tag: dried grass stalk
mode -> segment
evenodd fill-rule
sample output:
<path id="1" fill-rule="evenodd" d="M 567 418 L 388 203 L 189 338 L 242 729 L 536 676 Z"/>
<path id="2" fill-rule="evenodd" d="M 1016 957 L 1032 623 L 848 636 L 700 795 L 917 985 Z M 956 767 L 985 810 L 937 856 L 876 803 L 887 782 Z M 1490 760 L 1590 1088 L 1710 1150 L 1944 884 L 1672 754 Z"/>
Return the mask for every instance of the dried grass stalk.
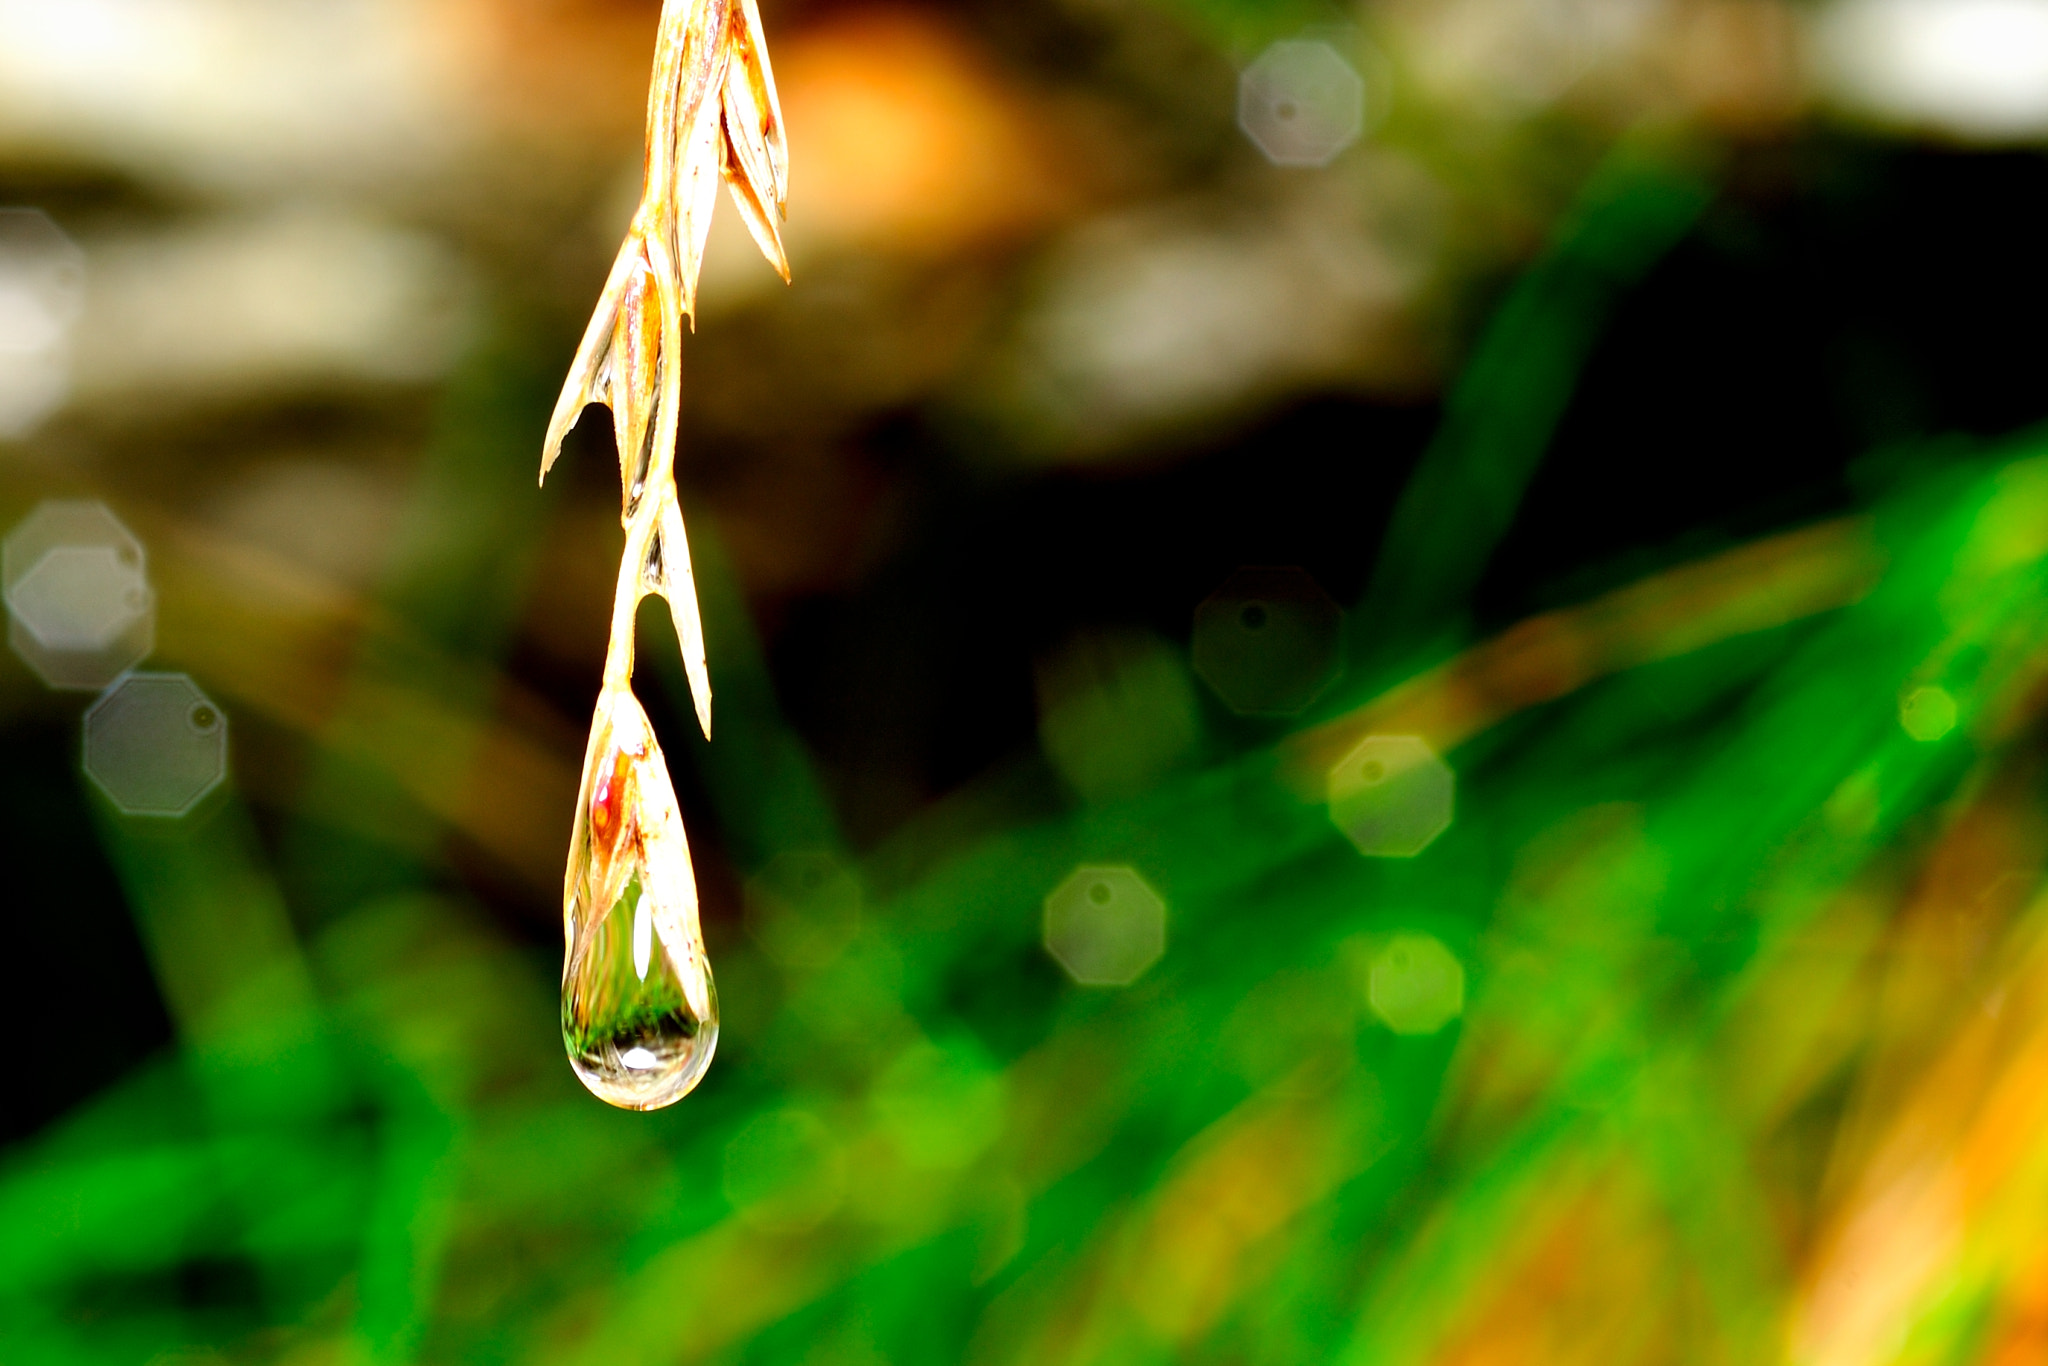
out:
<path id="1" fill-rule="evenodd" d="M 755 0 L 665 0 L 650 91 L 643 195 L 556 405 L 545 440 L 541 480 L 558 457 L 562 440 L 587 405 L 600 402 L 610 408 L 620 462 L 625 543 L 615 595 L 606 666 L 591 729 L 565 882 L 565 934 L 574 946 L 581 917 L 603 917 L 612 905 L 602 891 L 624 885 L 633 867 L 644 867 L 667 893 L 656 915 L 668 951 L 702 959 L 697 896 L 679 820 L 638 806 L 671 787 L 650 727 L 636 726 L 635 769 L 660 771 L 658 781 L 612 784 L 613 746 L 603 742 L 620 718 L 643 715 L 631 692 L 636 611 L 645 595 L 659 594 L 669 603 L 700 727 L 711 734 L 711 699 L 702 626 L 673 469 L 680 399 L 680 355 L 684 316 L 694 319 L 696 283 L 721 180 L 764 254 L 786 281 L 789 269 L 779 230 L 786 206 L 787 156 L 780 109 Z M 672 829 L 672 839 L 621 839 L 623 833 Z"/>

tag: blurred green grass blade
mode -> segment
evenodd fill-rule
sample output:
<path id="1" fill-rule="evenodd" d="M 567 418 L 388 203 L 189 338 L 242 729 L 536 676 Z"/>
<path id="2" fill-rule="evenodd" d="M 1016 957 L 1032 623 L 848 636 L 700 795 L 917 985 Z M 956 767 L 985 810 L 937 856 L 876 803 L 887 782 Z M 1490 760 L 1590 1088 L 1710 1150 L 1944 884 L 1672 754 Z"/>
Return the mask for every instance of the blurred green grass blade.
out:
<path id="1" fill-rule="evenodd" d="M 335 1065 L 322 1031 L 320 1009 L 286 905 L 259 848 L 246 810 L 231 794 L 194 818 L 165 824 L 119 816 L 101 802 L 94 803 L 102 841 L 121 880 L 165 998 L 200 1076 L 207 1079 L 210 1105 L 226 1120 L 243 1113 L 320 1112 L 333 1103 L 338 1087 Z"/>
<path id="2" fill-rule="evenodd" d="M 1188 20 L 1227 53 L 1246 60 L 1272 41 L 1293 36 L 1307 26 L 1332 23 L 1333 8 L 1308 0 L 1173 0 L 1163 7 Z"/>
<path id="3" fill-rule="evenodd" d="M 408 891 L 442 860 L 445 831 L 396 780 L 365 756 L 377 747 L 354 742 L 354 732 L 387 730 L 393 721 L 392 696 L 411 689 L 436 699 L 440 723 L 431 734 L 377 737 L 379 744 L 408 743 L 416 764 L 431 764 L 451 791 L 467 783 L 478 739 L 492 712 L 498 680 L 496 666 L 512 640 L 549 504 L 523 473 L 523 456 L 546 421 L 547 366 L 528 337 L 545 334 L 519 308 L 499 298 L 486 313 L 482 337 L 466 353 L 440 398 L 434 428 L 406 503 L 376 598 L 386 628 L 365 632 L 349 670 L 346 690 L 328 725 L 322 748 L 297 804 L 298 818 L 286 836 L 282 865 L 294 906 L 306 924 L 320 924 L 371 898 Z"/>
<path id="4" fill-rule="evenodd" d="M 1539 259 L 1521 276 L 1485 327 L 1451 390 L 1440 427 L 1396 506 L 1352 634 L 1352 650 L 1367 679 L 1384 683 L 1388 669 L 1416 663 L 1422 654 L 1458 643 L 1467 599 L 1512 520 L 1576 389 L 1580 373 L 1618 303 L 1687 233 L 1712 197 L 1711 186 L 1639 146 L 1624 143 L 1597 167 Z M 1654 442 L 1646 439 L 1644 459 L 1655 459 Z"/>

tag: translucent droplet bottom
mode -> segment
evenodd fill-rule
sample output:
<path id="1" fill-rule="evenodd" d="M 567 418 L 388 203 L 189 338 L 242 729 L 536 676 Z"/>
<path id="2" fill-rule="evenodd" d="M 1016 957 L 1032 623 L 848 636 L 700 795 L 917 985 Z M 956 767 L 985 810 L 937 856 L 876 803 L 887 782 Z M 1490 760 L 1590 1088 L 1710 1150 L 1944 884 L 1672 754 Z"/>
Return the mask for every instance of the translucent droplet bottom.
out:
<path id="1" fill-rule="evenodd" d="M 700 954 L 674 951 L 662 940 L 636 875 L 612 907 L 584 931 L 584 915 L 572 914 L 575 937 L 569 948 L 562 989 L 562 1032 L 567 1053 L 576 1075 L 593 1094 L 616 1107 L 648 1111 L 674 1103 L 693 1089 L 711 1063 L 718 1035 L 717 1000 L 709 969 Z M 698 974 L 702 991 L 686 991 L 685 973 Z M 689 1003 L 694 994 L 709 1005 L 702 1017 Z"/>

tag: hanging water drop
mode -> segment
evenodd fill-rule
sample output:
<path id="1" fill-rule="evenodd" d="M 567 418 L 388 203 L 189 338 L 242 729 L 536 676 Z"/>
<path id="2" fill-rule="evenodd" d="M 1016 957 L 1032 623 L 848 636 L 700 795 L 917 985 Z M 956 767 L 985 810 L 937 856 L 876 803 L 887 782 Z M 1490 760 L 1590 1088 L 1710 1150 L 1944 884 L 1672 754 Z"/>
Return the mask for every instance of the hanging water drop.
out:
<path id="1" fill-rule="evenodd" d="M 600 696 L 572 846 L 565 896 L 565 945 L 561 1013 L 564 1044 L 574 1071 L 593 1095 L 624 1108 L 647 1110 L 669 1105 L 689 1092 L 703 1076 L 715 1051 L 718 1030 L 716 994 L 702 940 L 694 879 L 680 813 L 655 736 L 636 700 L 624 689 L 608 689 Z"/>
<path id="2" fill-rule="evenodd" d="M 716 1046 L 718 1025 L 715 985 L 700 949 L 669 944 L 662 935 L 637 873 L 614 904 L 600 917 L 572 914 L 573 930 L 562 994 L 562 1033 L 572 1067 L 588 1089 L 607 1103 L 647 1111 L 673 1103 L 694 1087 L 710 1064 Z"/>

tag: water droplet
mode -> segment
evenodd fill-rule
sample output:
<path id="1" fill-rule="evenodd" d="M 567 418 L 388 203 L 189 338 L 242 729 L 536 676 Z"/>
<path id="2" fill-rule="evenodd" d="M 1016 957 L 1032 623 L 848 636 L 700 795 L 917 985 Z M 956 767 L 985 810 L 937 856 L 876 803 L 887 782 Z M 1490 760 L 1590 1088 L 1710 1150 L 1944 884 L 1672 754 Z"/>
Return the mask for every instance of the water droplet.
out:
<path id="1" fill-rule="evenodd" d="M 644 895 L 638 871 L 615 902 L 600 916 L 589 918 L 572 902 L 569 954 L 563 980 L 562 1031 L 572 1068 L 590 1091 L 603 1100 L 626 1109 L 651 1110 L 673 1103 L 694 1088 L 708 1067 L 716 1047 L 718 1025 L 715 986 L 700 947 L 671 944 L 663 937 L 651 896 Z"/>
<path id="2" fill-rule="evenodd" d="M 599 700 L 572 839 L 565 891 L 565 949 L 561 1013 L 564 1042 L 573 1069 L 593 1095 L 622 1108 L 649 1110 L 672 1104 L 693 1089 L 709 1066 L 717 1043 L 717 1001 L 699 924 L 697 892 L 680 811 L 655 734 L 630 690 L 607 688 Z"/>

